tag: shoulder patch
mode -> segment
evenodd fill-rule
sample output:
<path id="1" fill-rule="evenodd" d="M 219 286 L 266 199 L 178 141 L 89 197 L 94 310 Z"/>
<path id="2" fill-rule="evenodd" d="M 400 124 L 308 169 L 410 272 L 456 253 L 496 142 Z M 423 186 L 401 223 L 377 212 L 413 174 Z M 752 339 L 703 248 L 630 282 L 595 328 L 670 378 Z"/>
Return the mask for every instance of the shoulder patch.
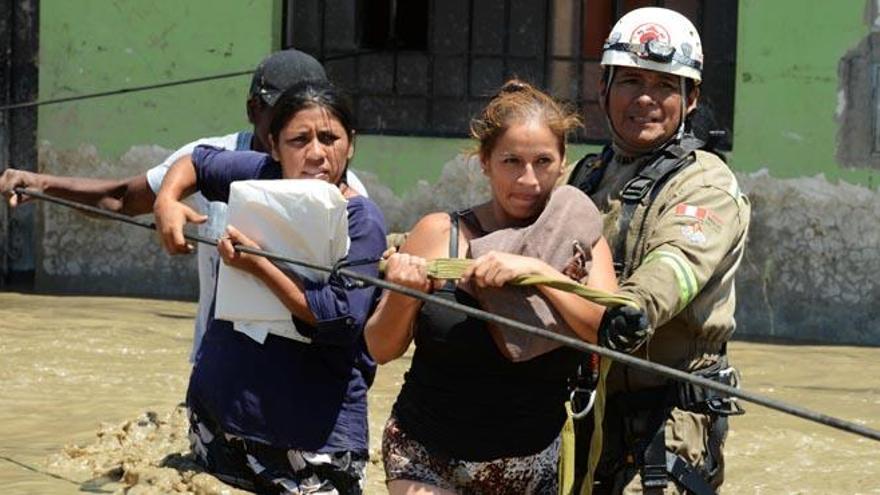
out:
<path id="1" fill-rule="evenodd" d="M 723 225 L 723 221 L 720 216 L 710 209 L 696 206 L 685 203 L 679 203 L 675 208 L 675 216 L 689 217 L 699 221 L 699 222 L 710 221 L 719 225 Z"/>
<path id="2" fill-rule="evenodd" d="M 707 237 L 702 222 L 695 222 L 689 225 L 685 225 L 681 227 L 681 231 L 682 235 L 691 245 L 702 246 L 707 243 Z"/>

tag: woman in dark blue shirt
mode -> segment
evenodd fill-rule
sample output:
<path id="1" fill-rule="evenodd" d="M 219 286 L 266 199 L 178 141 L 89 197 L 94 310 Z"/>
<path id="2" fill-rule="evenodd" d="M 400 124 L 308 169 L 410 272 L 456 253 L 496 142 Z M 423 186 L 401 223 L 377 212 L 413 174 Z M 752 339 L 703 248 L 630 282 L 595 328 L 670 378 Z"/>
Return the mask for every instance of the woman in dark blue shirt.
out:
<path id="1" fill-rule="evenodd" d="M 378 294 L 374 288 L 349 288 L 334 275 L 327 282 L 313 281 L 285 272 L 266 258 L 237 252 L 232 245 L 258 246 L 231 225 L 217 247 L 224 263 L 257 276 L 289 310 L 297 330 L 312 342 L 306 343 L 270 334 L 262 345 L 234 329 L 230 321 L 212 320 L 192 373 L 186 400 L 191 412 L 191 438 L 194 454 L 214 475 L 238 485 L 260 491 L 311 493 L 361 493 L 368 448 L 366 395 L 375 373 L 375 364 L 366 351 L 362 328 Z M 179 200 L 197 190 L 211 201 L 227 201 L 232 181 L 256 179 L 319 179 L 337 185 L 348 202 L 349 260 L 379 259 L 385 248 L 385 221 L 376 205 L 347 186 L 344 173 L 354 150 L 351 111 L 342 95 L 328 83 L 308 82 L 287 90 L 276 104 L 270 127 L 271 155 L 197 147 L 191 156 L 177 161 L 166 177 L 155 204 L 156 221 L 164 247 L 173 254 L 191 251 L 181 234 L 184 223 L 199 222 L 202 218 Z M 366 274 L 378 275 L 375 263 L 353 268 Z"/>

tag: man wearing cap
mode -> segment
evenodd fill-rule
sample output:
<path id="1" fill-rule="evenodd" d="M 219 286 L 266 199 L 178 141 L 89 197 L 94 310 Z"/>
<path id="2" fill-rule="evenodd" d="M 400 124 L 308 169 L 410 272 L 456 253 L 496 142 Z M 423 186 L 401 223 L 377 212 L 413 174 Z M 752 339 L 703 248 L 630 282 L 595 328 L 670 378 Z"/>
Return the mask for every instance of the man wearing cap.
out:
<path id="1" fill-rule="evenodd" d="M 575 165 L 567 181 L 589 195 L 604 215 L 604 235 L 609 242 L 620 282 L 619 292 L 635 300 L 650 320 L 647 329 L 624 324 L 630 316 L 625 309 L 608 311 L 599 329 L 601 345 L 736 387 L 738 374 L 728 364 L 726 344 L 735 330 L 734 274 L 743 255 L 750 214 L 749 202 L 738 188 L 736 177 L 717 155 L 704 150 L 704 144 L 690 133 L 687 123 L 699 97 L 703 58 L 699 34 L 688 19 L 672 10 L 649 7 L 630 11 L 615 24 L 604 45 L 599 96 L 613 140 L 600 154 L 586 157 Z M 606 383 L 607 399 L 602 428 L 604 440 L 598 464 L 592 493 L 679 493 L 712 494 L 722 484 L 724 469 L 722 449 L 729 415 L 742 413 L 733 400 L 698 387 L 672 382 L 664 377 L 615 363 L 611 366 Z M 581 422 L 576 429 L 589 436 L 593 418 Z M 589 441 L 579 437 L 578 448 L 586 451 Z"/>
<path id="2" fill-rule="evenodd" d="M 13 192 L 14 187 L 25 187 L 63 198 L 104 208 L 131 216 L 152 213 L 153 203 L 168 169 L 180 157 L 191 153 L 197 145 L 206 145 L 233 150 L 269 151 L 268 140 L 272 106 L 286 89 L 306 80 L 327 80 L 326 74 L 320 63 L 308 54 L 294 49 L 288 49 L 272 53 L 260 62 L 254 72 L 246 104 L 246 112 L 253 129 L 216 137 L 203 138 L 184 145 L 173 153 L 163 162 L 140 175 L 118 180 L 55 176 L 12 169 L 6 169 L 0 177 L 0 193 L 9 198 L 9 205 L 14 208 L 20 199 Z M 194 362 L 205 330 L 215 283 L 218 255 L 215 249 L 198 249 L 199 286 L 199 308 L 195 323 L 193 345 L 189 361 Z M 189 212 L 191 222 L 200 224 L 199 235 L 217 239 L 223 232 L 226 224 L 226 203 L 208 202 L 200 193 L 192 196 L 195 208 Z M 348 184 L 362 195 L 367 196 L 365 188 L 350 169 L 346 178 Z"/>

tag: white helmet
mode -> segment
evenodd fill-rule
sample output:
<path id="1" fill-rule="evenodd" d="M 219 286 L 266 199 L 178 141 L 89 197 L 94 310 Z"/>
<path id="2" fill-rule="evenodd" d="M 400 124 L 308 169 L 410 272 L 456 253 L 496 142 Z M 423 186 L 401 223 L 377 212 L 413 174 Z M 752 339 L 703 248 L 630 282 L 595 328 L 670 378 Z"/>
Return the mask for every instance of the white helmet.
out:
<path id="1" fill-rule="evenodd" d="M 613 28 L 603 46 L 602 66 L 622 66 L 640 68 L 672 74 L 692 79 L 695 83 L 700 84 L 703 59 L 701 40 L 695 27 L 688 19 L 679 13 L 669 9 L 654 7 L 646 7 L 633 10 L 620 18 Z"/>

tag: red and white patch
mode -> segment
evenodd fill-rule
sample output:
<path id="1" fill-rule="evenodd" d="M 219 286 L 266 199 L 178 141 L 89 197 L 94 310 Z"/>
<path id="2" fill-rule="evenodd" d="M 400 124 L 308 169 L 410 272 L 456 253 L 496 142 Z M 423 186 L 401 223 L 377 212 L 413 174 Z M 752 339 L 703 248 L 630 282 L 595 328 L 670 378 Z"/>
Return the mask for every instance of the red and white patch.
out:
<path id="1" fill-rule="evenodd" d="M 653 23 L 646 23 L 636 27 L 630 38 L 630 43 L 639 44 L 644 44 L 652 40 L 656 40 L 665 43 L 670 43 L 670 37 L 668 31 L 661 25 Z"/>
<path id="2" fill-rule="evenodd" d="M 680 203 L 675 208 L 675 215 L 693 218 L 700 221 L 709 220 L 718 224 L 723 223 L 716 213 L 708 209 L 684 203 Z"/>

